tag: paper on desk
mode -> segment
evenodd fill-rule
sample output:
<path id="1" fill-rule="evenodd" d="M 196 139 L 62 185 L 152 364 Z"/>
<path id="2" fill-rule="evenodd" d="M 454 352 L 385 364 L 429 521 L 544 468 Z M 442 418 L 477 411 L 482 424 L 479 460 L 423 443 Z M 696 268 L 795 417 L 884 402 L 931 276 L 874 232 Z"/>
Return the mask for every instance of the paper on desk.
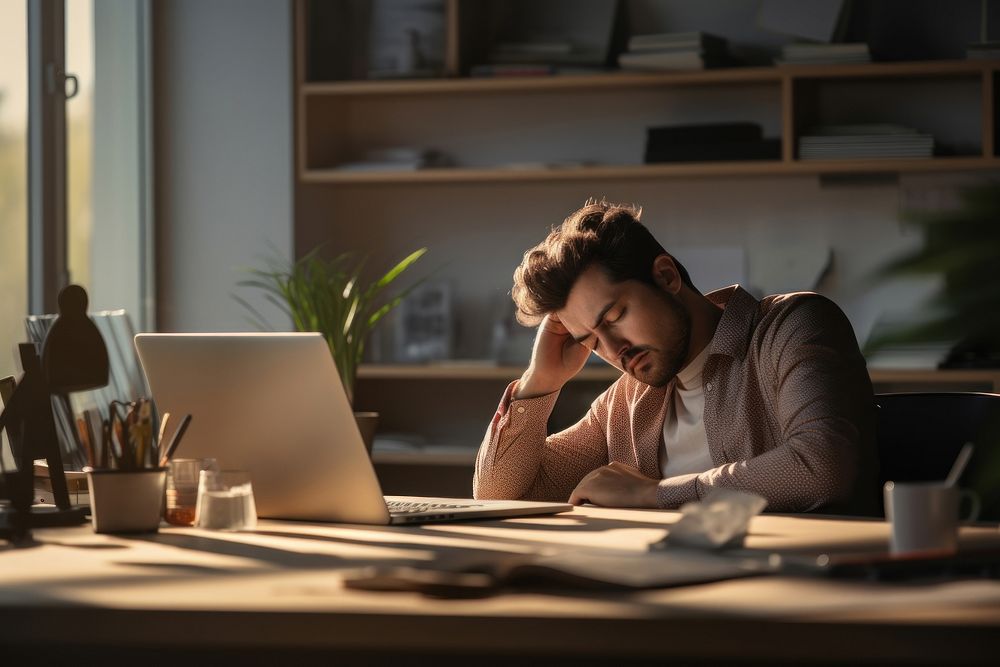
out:
<path id="1" fill-rule="evenodd" d="M 508 587 L 524 588 L 644 589 L 672 587 L 766 574 L 775 570 L 769 560 L 750 556 L 727 556 L 686 549 L 673 549 L 669 551 L 634 552 L 593 549 L 547 550 L 541 555 L 499 557 L 488 563 L 480 563 L 473 567 L 442 568 L 440 562 L 436 568 L 409 565 L 373 566 L 347 573 L 343 582 L 348 588 L 372 591 L 410 591 L 443 598 L 466 598 L 493 595 Z"/>
<path id="2" fill-rule="evenodd" d="M 733 489 L 717 488 L 708 493 L 702 500 L 687 503 L 680 508 L 682 517 L 670 527 L 667 535 L 660 541 L 651 545 L 651 549 L 659 549 L 671 545 L 708 549 L 728 548 L 741 546 L 747 533 L 750 520 L 762 511 L 767 504 L 767 500 L 758 495 Z"/>
<path id="3" fill-rule="evenodd" d="M 652 551 L 645 553 L 633 553 L 617 551 L 579 550 L 541 557 L 514 567 L 503 577 L 506 584 L 519 584 L 536 582 L 566 584 L 588 587 L 608 587 L 638 589 L 677 586 L 750 576 L 770 572 L 770 566 L 766 560 L 750 558 L 739 558 L 683 549 L 674 549 L 667 551 Z"/>

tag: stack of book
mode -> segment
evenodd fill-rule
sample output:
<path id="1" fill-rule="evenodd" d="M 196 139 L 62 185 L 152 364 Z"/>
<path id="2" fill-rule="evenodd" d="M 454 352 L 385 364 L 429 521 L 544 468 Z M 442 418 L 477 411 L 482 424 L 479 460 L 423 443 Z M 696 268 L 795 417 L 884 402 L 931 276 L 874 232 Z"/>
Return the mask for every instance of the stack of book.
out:
<path id="1" fill-rule="evenodd" d="M 714 67 L 720 67 L 733 64 L 729 54 L 727 42 L 724 38 L 701 31 L 692 32 L 637 35 L 630 37 L 628 45 L 628 51 L 618 56 L 618 64 L 622 69 L 654 71 L 675 70 L 697 70 Z"/>
<path id="2" fill-rule="evenodd" d="M 403 147 L 376 149 L 367 151 L 362 160 L 338 164 L 336 168 L 343 171 L 412 171 L 429 168 L 453 166 L 453 162 L 448 156 L 434 149 Z"/>
<path id="3" fill-rule="evenodd" d="M 53 491 L 52 483 L 47 462 L 43 459 L 34 460 L 33 486 L 34 490 L 33 503 L 56 505 L 56 501 Z M 65 470 L 64 475 L 70 503 L 74 505 L 82 505 L 89 506 L 90 498 L 86 472 L 75 470 Z"/>
<path id="4" fill-rule="evenodd" d="M 488 63 L 475 65 L 470 68 L 469 75 L 473 77 L 505 77 L 592 74 L 605 72 L 608 68 L 601 66 L 605 56 L 592 49 L 577 48 L 571 41 L 545 41 L 500 42 L 489 52 Z"/>
<path id="5" fill-rule="evenodd" d="M 966 55 L 968 59 L 1000 59 L 1000 42 L 996 41 L 990 42 L 981 42 L 969 44 L 966 50 Z"/>
<path id="6" fill-rule="evenodd" d="M 645 158 L 646 163 L 673 162 L 727 161 L 780 159 L 780 139 L 764 139 L 761 127 L 753 122 L 725 123 L 656 127 L 648 128 Z"/>
<path id="7" fill-rule="evenodd" d="M 919 133 L 916 129 L 894 124 L 874 124 L 872 125 L 832 125 L 816 128 L 798 139 L 799 157 L 804 160 L 810 160 L 866 158 L 927 158 L 934 155 L 934 139 L 932 135 Z"/>
<path id="8" fill-rule="evenodd" d="M 781 59 L 776 62 L 780 64 L 796 65 L 803 64 L 837 64 L 867 62 L 871 61 L 870 51 L 867 43 L 838 43 L 834 44 L 820 43 L 791 43 L 783 46 Z"/>

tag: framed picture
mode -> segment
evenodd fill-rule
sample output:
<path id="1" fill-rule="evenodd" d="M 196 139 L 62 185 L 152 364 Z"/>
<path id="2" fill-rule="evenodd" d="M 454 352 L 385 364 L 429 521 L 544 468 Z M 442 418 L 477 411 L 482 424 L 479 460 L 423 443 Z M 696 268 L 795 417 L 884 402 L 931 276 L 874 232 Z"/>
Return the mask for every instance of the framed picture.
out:
<path id="1" fill-rule="evenodd" d="M 399 306 L 396 321 L 396 359 L 401 362 L 421 362 L 446 359 L 451 356 L 453 337 L 452 288 L 445 282 L 423 284 L 414 289 Z"/>

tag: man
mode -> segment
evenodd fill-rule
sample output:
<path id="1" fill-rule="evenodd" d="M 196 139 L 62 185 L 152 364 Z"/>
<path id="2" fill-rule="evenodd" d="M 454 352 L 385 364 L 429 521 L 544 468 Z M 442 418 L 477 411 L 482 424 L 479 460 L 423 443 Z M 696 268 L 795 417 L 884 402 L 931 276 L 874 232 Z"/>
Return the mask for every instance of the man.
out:
<path id="1" fill-rule="evenodd" d="M 676 508 L 720 486 L 764 495 L 771 511 L 870 511 L 875 496 L 874 403 L 870 381 L 850 323 L 836 305 L 818 294 L 800 293 L 770 296 L 758 301 L 737 285 L 702 296 L 681 264 L 670 256 L 639 221 L 639 209 L 591 200 L 527 253 L 515 272 L 512 294 L 521 324 L 539 325 L 530 364 L 520 379 L 508 386 L 478 454 L 474 484 L 475 498 L 556 500 L 619 507 Z M 592 351 L 623 372 L 620 378 L 594 401 L 584 419 L 562 432 L 546 436 L 546 422 L 563 385 L 580 371 Z"/>

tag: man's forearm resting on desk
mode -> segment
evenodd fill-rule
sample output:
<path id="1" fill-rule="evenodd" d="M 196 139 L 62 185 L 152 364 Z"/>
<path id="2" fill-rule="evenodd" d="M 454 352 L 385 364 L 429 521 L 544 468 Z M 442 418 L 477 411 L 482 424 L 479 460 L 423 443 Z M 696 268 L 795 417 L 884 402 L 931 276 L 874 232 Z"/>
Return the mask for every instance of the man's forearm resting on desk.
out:
<path id="1" fill-rule="evenodd" d="M 716 487 L 738 488 L 765 496 L 772 511 L 801 511 L 833 507 L 865 511 L 874 497 L 873 397 L 867 371 L 848 320 L 836 305 L 819 295 L 804 293 L 770 296 L 758 301 L 736 285 L 704 296 L 692 288 L 683 267 L 661 249 L 628 209 L 595 203 L 574 214 L 539 247 L 528 252 L 515 275 L 514 299 L 524 320 L 540 323 L 529 369 L 507 388 L 480 448 L 474 482 L 475 497 L 541 499 L 614 506 L 676 508 Z M 584 418 L 564 431 L 549 435 L 545 426 L 562 387 L 580 370 L 592 351 L 624 372 L 591 406 Z M 621 276 L 622 267 L 646 266 L 650 275 Z M 587 243 L 601 246 L 588 258 Z M 645 255 L 635 249 L 655 244 Z M 628 255 L 624 261 L 614 260 L 615 253 Z"/>

